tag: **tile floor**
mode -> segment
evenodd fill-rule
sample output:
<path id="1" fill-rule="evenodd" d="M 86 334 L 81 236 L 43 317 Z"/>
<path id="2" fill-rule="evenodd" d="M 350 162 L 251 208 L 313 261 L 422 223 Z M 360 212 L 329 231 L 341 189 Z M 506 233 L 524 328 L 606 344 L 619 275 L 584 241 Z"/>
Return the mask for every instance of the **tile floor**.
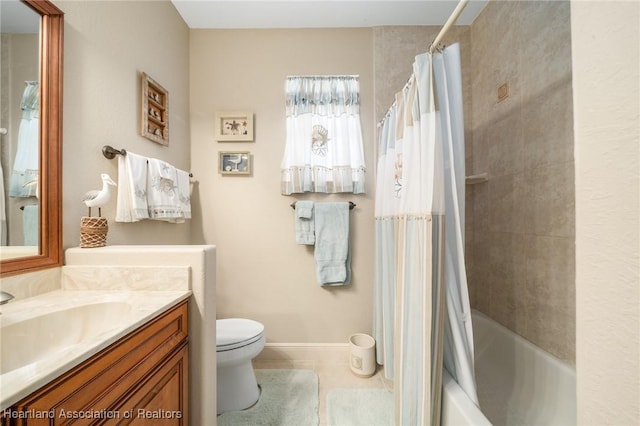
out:
<path id="1" fill-rule="evenodd" d="M 351 372 L 348 362 L 340 363 L 323 361 L 291 360 L 254 360 L 253 364 L 255 369 L 306 369 L 314 371 L 318 375 L 319 383 L 319 426 L 327 426 L 326 405 L 327 394 L 331 389 L 342 388 L 382 388 L 393 389 L 393 382 L 384 379 L 383 370 L 381 366 L 372 377 L 366 378 L 362 378 L 357 376 Z"/>

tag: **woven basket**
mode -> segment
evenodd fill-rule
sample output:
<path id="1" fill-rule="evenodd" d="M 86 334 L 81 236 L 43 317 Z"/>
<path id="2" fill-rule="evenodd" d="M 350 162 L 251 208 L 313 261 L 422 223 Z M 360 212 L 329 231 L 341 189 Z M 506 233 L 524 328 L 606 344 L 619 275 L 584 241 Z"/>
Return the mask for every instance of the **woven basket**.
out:
<path id="1" fill-rule="evenodd" d="M 108 223 L 106 218 L 98 217 L 81 217 L 80 236 L 80 247 L 85 248 L 93 248 L 106 246 L 106 241 L 108 230 Z"/>

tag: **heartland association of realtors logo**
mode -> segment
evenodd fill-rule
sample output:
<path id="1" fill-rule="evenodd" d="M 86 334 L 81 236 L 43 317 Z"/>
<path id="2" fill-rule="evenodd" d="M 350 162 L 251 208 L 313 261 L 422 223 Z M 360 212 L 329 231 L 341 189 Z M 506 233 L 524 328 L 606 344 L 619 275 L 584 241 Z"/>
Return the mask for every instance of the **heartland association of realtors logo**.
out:
<path id="1" fill-rule="evenodd" d="M 2 411 L 3 418 L 8 419 L 135 419 L 182 419 L 183 415 L 182 411 L 176 410 L 165 410 L 161 409 L 155 410 L 148 410 L 140 408 L 136 410 L 127 410 L 123 411 L 117 410 L 66 410 L 62 408 L 57 409 L 45 410 L 28 409 L 24 410 L 16 410 L 9 408 Z"/>

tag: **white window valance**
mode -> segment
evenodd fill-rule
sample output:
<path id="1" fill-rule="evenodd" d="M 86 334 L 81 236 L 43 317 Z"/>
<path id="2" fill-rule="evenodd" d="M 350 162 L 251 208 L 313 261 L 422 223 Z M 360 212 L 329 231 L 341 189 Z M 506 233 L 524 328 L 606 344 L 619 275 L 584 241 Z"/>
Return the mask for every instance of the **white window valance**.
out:
<path id="1" fill-rule="evenodd" d="M 359 82 L 357 76 L 293 76 L 286 79 L 286 124 L 287 130 L 286 145 L 281 167 L 281 192 L 285 195 L 304 192 L 315 192 L 336 193 L 341 192 L 364 193 L 364 182 L 365 166 L 359 110 Z"/>

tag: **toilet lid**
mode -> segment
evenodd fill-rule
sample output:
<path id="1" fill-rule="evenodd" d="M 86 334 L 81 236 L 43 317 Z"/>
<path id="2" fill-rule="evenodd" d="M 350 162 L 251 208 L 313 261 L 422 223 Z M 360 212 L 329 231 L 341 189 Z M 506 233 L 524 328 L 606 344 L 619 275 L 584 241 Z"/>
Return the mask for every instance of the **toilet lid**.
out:
<path id="1" fill-rule="evenodd" d="M 264 325 L 256 321 L 238 318 L 231 318 L 216 320 L 216 345 L 218 350 L 226 350 L 249 343 L 258 339 L 264 331 Z"/>

